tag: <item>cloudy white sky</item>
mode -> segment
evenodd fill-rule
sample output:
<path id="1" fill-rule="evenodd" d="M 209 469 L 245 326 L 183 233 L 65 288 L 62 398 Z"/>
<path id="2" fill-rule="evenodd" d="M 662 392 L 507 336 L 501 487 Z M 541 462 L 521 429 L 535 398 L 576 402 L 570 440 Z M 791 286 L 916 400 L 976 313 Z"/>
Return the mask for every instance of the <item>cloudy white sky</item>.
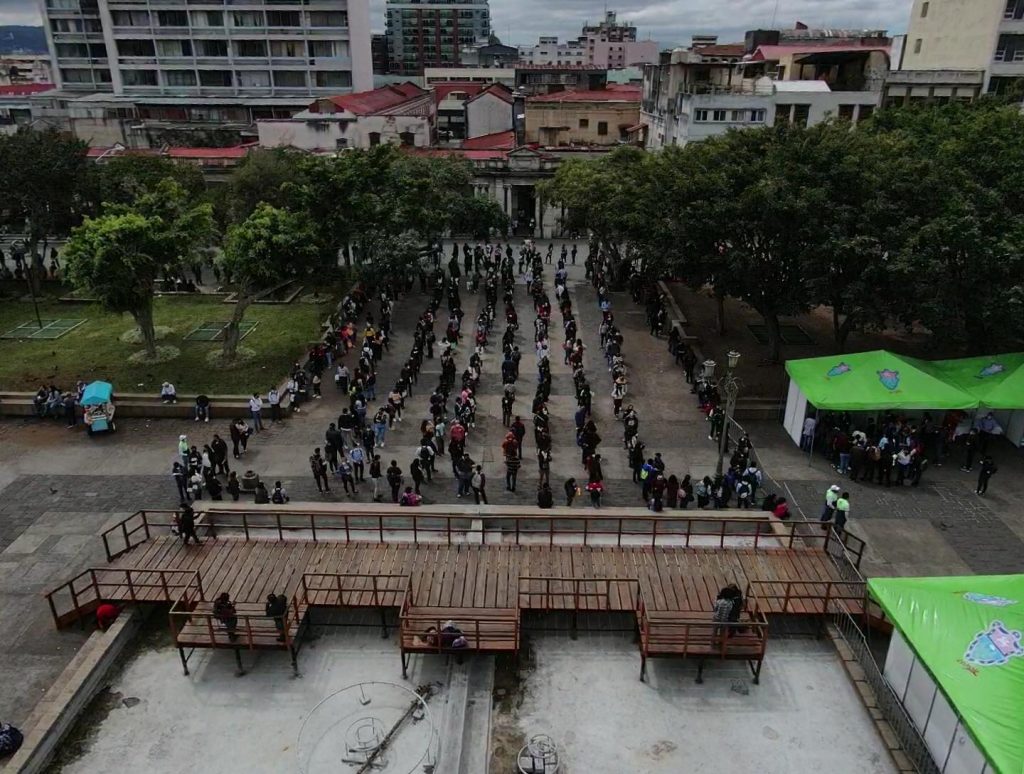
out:
<path id="1" fill-rule="evenodd" d="M 770 26 L 774 15 L 777 26 L 788 27 L 797 19 L 814 26 L 883 28 L 895 33 L 904 31 L 912 0 L 614 0 L 607 7 L 617 10 L 620 18 L 637 24 L 641 37 L 655 39 L 664 46 L 686 44 L 693 33 L 717 33 L 723 42 L 741 40 L 745 29 Z M 562 39 L 577 35 L 583 20 L 599 20 L 606 5 L 592 0 L 491 0 L 492 18 L 496 33 L 505 41 L 515 44 L 534 43 L 539 35 L 557 35 Z M 36 24 L 40 22 L 35 0 L 0 0 L 0 24 Z M 374 31 L 383 31 L 385 0 L 370 0 Z"/>

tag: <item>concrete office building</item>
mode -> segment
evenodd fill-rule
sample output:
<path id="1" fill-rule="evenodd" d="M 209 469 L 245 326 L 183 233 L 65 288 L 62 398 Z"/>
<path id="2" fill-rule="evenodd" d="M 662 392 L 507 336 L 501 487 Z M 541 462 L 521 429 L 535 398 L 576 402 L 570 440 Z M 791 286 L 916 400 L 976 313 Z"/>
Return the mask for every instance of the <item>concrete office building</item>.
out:
<path id="1" fill-rule="evenodd" d="M 885 104 L 889 105 L 956 100 L 970 100 L 984 93 L 1002 93 L 1024 79 L 1024 0 L 914 0 L 901 61 L 895 64 L 886 86 Z"/>
<path id="2" fill-rule="evenodd" d="M 461 64 L 461 50 L 466 47 L 489 39 L 491 32 L 489 6 L 487 0 L 388 0 L 386 12 L 386 25 L 388 41 L 388 55 L 392 72 L 404 75 L 420 75 L 426 67 L 456 66 Z"/>
<path id="3" fill-rule="evenodd" d="M 609 11 L 598 25 L 584 25 L 578 38 L 560 43 L 557 37 L 540 37 L 537 46 L 525 46 L 520 48 L 520 62 L 529 65 L 557 65 L 596 66 L 608 69 L 615 69 L 658 62 L 658 44 L 653 40 L 637 41 L 637 27 L 630 25 L 617 23 L 615 11 Z"/>

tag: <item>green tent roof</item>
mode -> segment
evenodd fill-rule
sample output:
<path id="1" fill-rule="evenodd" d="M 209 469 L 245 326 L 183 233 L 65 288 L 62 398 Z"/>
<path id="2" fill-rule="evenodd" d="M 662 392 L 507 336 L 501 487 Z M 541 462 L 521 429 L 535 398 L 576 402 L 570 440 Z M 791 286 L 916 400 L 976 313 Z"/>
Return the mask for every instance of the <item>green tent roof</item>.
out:
<path id="1" fill-rule="evenodd" d="M 1009 353 L 1000 355 L 938 361 L 931 363 L 919 361 L 934 376 L 974 396 L 982 406 L 994 409 L 1024 409 L 1024 353 Z"/>
<path id="2" fill-rule="evenodd" d="M 838 410 L 927 409 L 969 409 L 978 406 L 978 398 L 960 388 L 947 383 L 933 374 L 925 362 L 880 350 L 866 352 L 787 361 L 786 368 L 789 375 L 800 387 L 809 402 L 819 408 Z"/>
<path id="3" fill-rule="evenodd" d="M 999 774 L 1022 774 L 1024 770 L 1024 614 L 1024 575 L 923 578 L 871 578 L 868 588 L 942 689 L 981 750 Z"/>

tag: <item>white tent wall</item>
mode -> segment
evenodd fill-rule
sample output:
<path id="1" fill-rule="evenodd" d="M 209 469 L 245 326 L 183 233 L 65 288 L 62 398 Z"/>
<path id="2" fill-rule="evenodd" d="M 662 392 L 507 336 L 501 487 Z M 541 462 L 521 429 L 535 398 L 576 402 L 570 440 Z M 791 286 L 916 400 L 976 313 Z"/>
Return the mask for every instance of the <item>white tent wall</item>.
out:
<path id="1" fill-rule="evenodd" d="M 784 427 L 795 443 L 800 444 L 802 429 L 807 409 L 807 399 L 798 385 L 794 380 L 790 379 L 784 419 Z"/>
<path id="2" fill-rule="evenodd" d="M 992 411 L 996 420 L 1003 429 L 1006 437 L 1009 441 L 1019 448 L 1024 444 L 1024 409 L 1013 410 L 1009 409 Z M 979 414 L 984 411 L 984 407 L 979 410 Z"/>

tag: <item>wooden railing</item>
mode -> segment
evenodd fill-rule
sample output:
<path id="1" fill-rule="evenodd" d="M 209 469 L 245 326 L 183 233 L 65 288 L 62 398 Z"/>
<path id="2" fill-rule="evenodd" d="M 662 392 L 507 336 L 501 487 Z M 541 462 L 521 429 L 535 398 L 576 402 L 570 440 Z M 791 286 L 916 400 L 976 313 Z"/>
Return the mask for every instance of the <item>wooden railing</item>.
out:
<path id="1" fill-rule="evenodd" d="M 101 533 L 107 560 L 112 560 L 150 539 L 153 535 L 168 533 L 173 523 L 175 510 L 141 510 Z M 202 522 L 197 522 L 198 528 Z"/>
<path id="2" fill-rule="evenodd" d="M 102 601 L 112 599 L 121 602 L 174 602 L 184 590 L 194 588 L 203 595 L 202 581 L 198 573 L 192 570 L 166 569 L 90 568 L 50 592 L 46 596 L 56 627 L 61 628 L 95 610 Z"/>
<path id="3" fill-rule="evenodd" d="M 554 610 L 593 611 L 634 610 L 639 592 L 639 583 L 636 579 L 594 578 L 584 579 L 571 577 L 523 576 L 518 580 L 518 603 L 520 608 L 548 611 Z"/>
<path id="4" fill-rule="evenodd" d="M 180 638 L 188 626 L 190 636 L 187 647 L 228 647 L 252 649 L 261 646 L 266 647 L 268 635 L 275 638 L 281 648 L 293 649 L 294 633 L 300 630 L 305 609 L 295 596 L 291 599 L 284 615 L 282 629 L 277 629 L 276 624 L 272 624 L 273 619 L 264 612 L 248 612 L 247 609 L 260 606 L 256 605 L 235 605 L 242 608 L 235 614 L 236 622 L 232 630 L 210 610 L 197 610 L 196 606 L 202 601 L 190 590 L 186 590 L 172 606 L 170 612 L 170 625 L 175 642 L 181 644 Z M 201 642 L 195 635 L 202 633 Z"/>
<path id="5" fill-rule="evenodd" d="M 763 601 L 766 608 L 777 613 L 795 613 L 821 615 L 836 612 L 836 608 L 858 615 L 866 611 L 867 593 L 866 583 L 855 581 L 778 581 L 751 580 L 747 586 L 746 593 L 748 597 L 753 595 Z"/>
<path id="6" fill-rule="evenodd" d="M 312 606 L 345 607 L 401 607 L 411 582 L 409 575 L 389 574 L 382 575 L 341 573 L 304 573 L 301 579 L 301 598 L 305 604 Z"/>
<path id="7" fill-rule="evenodd" d="M 585 515 L 573 516 L 481 514 L 470 515 L 415 512 L 411 509 L 385 513 L 354 512 L 348 513 L 305 512 L 291 510 L 219 511 L 214 509 L 204 513 L 204 525 L 211 534 L 227 530 L 237 533 L 247 540 L 259 538 L 328 540 L 342 542 L 477 544 L 553 545 L 679 547 L 825 548 L 829 539 L 836 540 L 829 534 L 801 534 L 795 523 L 775 524 L 765 519 L 747 518 L 715 518 L 711 516 L 623 516 Z"/>

